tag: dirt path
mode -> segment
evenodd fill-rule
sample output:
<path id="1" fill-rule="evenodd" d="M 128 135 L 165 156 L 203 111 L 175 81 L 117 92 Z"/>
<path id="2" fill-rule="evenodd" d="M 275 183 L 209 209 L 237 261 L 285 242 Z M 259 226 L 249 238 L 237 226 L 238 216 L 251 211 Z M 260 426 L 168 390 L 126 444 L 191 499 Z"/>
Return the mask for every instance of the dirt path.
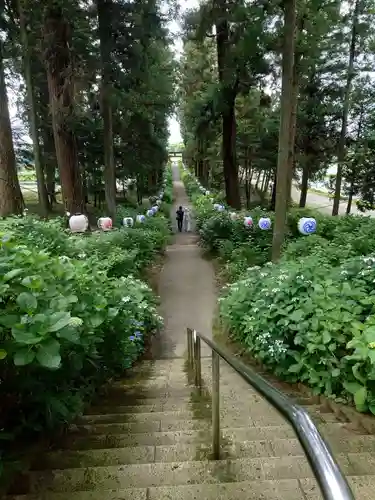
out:
<path id="1" fill-rule="evenodd" d="M 173 171 L 175 201 L 171 216 L 175 233 L 173 242 L 167 249 L 167 258 L 160 276 L 158 292 L 161 298 L 160 314 L 164 317 L 165 329 L 159 341 L 158 353 L 155 353 L 159 359 L 168 358 L 183 357 L 186 350 L 186 328 L 191 327 L 211 337 L 212 322 L 216 301 L 216 294 L 214 270 L 210 262 L 203 258 L 202 252 L 197 243 L 198 239 L 197 235 L 193 233 L 177 233 L 175 214 L 178 206 L 191 206 L 180 178 L 177 166 Z M 191 227 L 194 231 L 194 221 Z"/>

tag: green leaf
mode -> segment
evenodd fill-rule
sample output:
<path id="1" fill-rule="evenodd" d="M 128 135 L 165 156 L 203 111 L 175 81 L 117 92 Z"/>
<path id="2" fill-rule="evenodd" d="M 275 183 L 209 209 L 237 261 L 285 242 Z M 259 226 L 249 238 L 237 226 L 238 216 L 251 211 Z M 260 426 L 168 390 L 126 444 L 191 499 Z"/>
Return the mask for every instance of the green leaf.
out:
<path id="1" fill-rule="evenodd" d="M 99 327 L 104 321 L 104 319 L 102 316 L 98 315 L 94 315 L 90 317 L 89 321 L 92 327 L 95 328 Z"/>
<path id="2" fill-rule="evenodd" d="M 301 363 L 296 363 L 298 364 L 291 365 L 288 370 L 288 372 L 292 373 L 296 373 L 300 372 L 303 366 L 303 364 Z"/>
<path id="3" fill-rule="evenodd" d="M 338 377 L 340 375 L 341 371 L 339 368 L 334 368 L 336 369 L 333 369 L 331 373 L 332 377 Z"/>
<path id="4" fill-rule="evenodd" d="M 18 295 L 16 302 L 22 311 L 27 312 L 34 311 L 37 307 L 37 301 L 36 297 L 32 294 L 27 292 L 23 292 Z"/>
<path id="5" fill-rule="evenodd" d="M 6 281 L 10 280 L 19 275 L 23 272 L 23 269 L 14 269 L 10 271 L 3 276 L 3 280 Z"/>
<path id="6" fill-rule="evenodd" d="M 56 369 L 60 367 L 61 361 L 60 349 L 60 345 L 58 341 L 54 339 L 50 339 L 40 344 L 39 349 L 36 356 L 37 361 L 43 366 L 50 369 Z"/>
<path id="7" fill-rule="evenodd" d="M 58 332 L 58 337 L 62 338 L 78 345 L 80 341 L 80 337 L 78 333 L 75 329 L 71 328 L 66 328 Z"/>
<path id="8" fill-rule="evenodd" d="M 367 388 L 363 386 L 354 394 L 354 400 L 357 410 L 361 411 L 365 411 L 367 408 L 366 404 L 367 396 Z"/>
<path id="9" fill-rule="evenodd" d="M 375 350 L 373 349 L 369 349 L 368 352 L 368 356 L 370 360 L 372 365 L 375 365 Z"/>
<path id="10" fill-rule="evenodd" d="M 66 312 L 57 312 L 53 314 L 49 318 L 51 325 L 48 329 L 49 332 L 56 332 L 64 328 L 70 324 L 71 318 L 70 313 Z"/>
<path id="11" fill-rule="evenodd" d="M 375 342 L 375 326 L 371 326 L 371 327 L 366 328 L 363 333 L 364 333 L 364 337 L 367 343 L 370 343 Z"/>
<path id="12" fill-rule="evenodd" d="M 14 364 L 17 366 L 22 366 L 30 364 L 34 359 L 35 357 L 35 352 L 31 350 L 28 348 L 24 348 L 19 350 L 14 354 Z"/>
<path id="13" fill-rule="evenodd" d="M 7 357 L 7 353 L 4 349 L 0 349 L 0 360 L 5 359 Z"/>
<path id="14" fill-rule="evenodd" d="M 34 345 L 39 343 L 42 339 L 42 337 L 35 332 L 31 331 L 28 329 L 23 329 L 13 328 L 12 331 L 13 338 L 19 343 L 21 344 Z"/>
<path id="15" fill-rule="evenodd" d="M 304 314 L 303 310 L 299 309 L 297 309 L 289 316 L 289 320 L 292 322 L 297 323 L 302 320 L 303 316 L 304 318 Z"/>
<path id="16" fill-rule="evenodd" d="M 332 338 L 330 333 L 328 332 L 330 331 L 325 330 L 323 333 L 322 338 L 323 344 L 328 344 L 331 340 Z"/>
<path id="17" fill-rule="evenodd" d="M 343 383 L 343 387 L 350 393 L 354 395 L 357 392 L 363 387 L 362 385 L 356 382 L 350 382 L 344 381 Z"/>
<path id="18" fill-rule="evenodd" d="M 14 326 L 15 324 L 19 323 L 19 317 L 18 315 L 14 315 L 6 314 L 4 315 L 0 315 L 0 325 L 5 327 L 10 328 Z"/>

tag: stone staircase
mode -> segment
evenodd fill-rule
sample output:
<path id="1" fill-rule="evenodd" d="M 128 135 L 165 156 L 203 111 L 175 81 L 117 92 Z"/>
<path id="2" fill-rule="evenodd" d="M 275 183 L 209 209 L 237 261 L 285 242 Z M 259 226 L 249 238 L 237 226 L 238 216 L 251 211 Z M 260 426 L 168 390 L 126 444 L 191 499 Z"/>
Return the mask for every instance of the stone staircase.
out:
<path id="1" fill-rule="evenodd" d="M 35 455 L 30 471 L 15 481 L 8 495 L 7 500 L 228 500 L 319 500 L 321 496 L 303 452 L 290 426 L 225 363 L 221 362 L 221 415 L 222 455 L 219 461 L 210 461 L 211 409 L 211 395 L 205 387 L 211 388 L 211 358 L 203 357 L 202 362 L 202 374 L 205 385 L 201 391 L 195 389 L 184 359 L 178 358 L 143 362 L 134 371 L 130 378 L 113 383 L 80 421 L 70 429 L 69 433 L 51 448 Z M 337 421 L 333 413 L 324 413 L 307 399 L 300 399 L 300 403 L 307 406 L 324 437 L 328 440 L 343 471 L 349 478 L 357 499 L 366 500 L 375 498 L 375 436 L 360 434 L 345 423 Z"/>

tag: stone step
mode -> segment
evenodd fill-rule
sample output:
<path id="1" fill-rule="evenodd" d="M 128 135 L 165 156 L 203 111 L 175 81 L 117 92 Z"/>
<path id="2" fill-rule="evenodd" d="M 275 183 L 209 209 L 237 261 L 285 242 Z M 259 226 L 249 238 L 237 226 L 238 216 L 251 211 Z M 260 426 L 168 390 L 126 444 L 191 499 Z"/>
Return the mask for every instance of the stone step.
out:
<path id="1" fill-rule="evenodd" d="M 42 495 L 44 491 L 62 492 L 137 488 L 140 484 L 144 487 L 167 486 L 190 484 L 249 481 L 279 479 L 295 479 L 312 477 L 312 473 L 306 459 L 302 456 L 289 456 L 287 457 L 275 457 L 213 461 L 196 461 L 161 463 L 82 468 L 36 472 L 29 472 L 23 482 L 19 481 L 14 486 L 15 490 L 11 493 L 38 493 Z M 346 455 L 338 457 L 345 472 L 349 472 L 350 465 Z M 23 487 L 27 484 L 28 490 L 17 491 L 18 486 Z"/>
<path id="2" fill-rule="evenodd" d="M 316 481 L 310 478 L 303 478 L 298 480 L 294 479 L 267 480 L 261 481 L 228 482 L 224 483 L 153 487 L 147 488 L 131 488 L 115 490 L 80 491 L 59 493 L 49 492 L 44 493 L 42 497 L 38 494 L 8 496 L 4 500 L 130 500 L 196 500 L 200 498 L 208 500 L 322 500 Z M 348 480 L 352 488 L 355 498 L 362 500 L 373 500 L 375 487 L 375 476 L 350 476 Z"/>
<path id="3" fill-rule="evenodd" d="M 206 395 L 202 396 L 194 395 L 194 398 L 169 398 L 161 400 L 158 398 L 146 398 L 135 400 L 130 402 L 124 401 L 120 404 L 115 403 L 111 404 L 107 402 L 106 404 L 95 405 L 87 409 L 85 413 L 85 416 L 114 414 L 121 413 L 125 414 L 132 413 L 145 413 L 167 411 L 191 411 L 202 408 L 211 408 L 211 397 Z M 237 411 L 245 410 L 247 414 L 250 408 L 258 407 L 263 410 L 265 408 L 269 411 L 275 411 L 257 395 L 246 398 L 246 404 L 239 401 L 231 402 L 226 401 L 221 403 L 221 409 L 230 411 L 231 407 Z"/>
<path id="4" fill-rule="evenodd" d="M 181 410 L 179 411 L 156 411 L 146 412 L 124 413 L 102 414 L 95 415 L 93 414 L 81 416 L 78 420 L 78 424 L 92 425 L 101 424 L 126 423 L 135 422 L 146 422 L 158 420 L 168 421 L 173 420 L 184 420 L 193 419 L 194 415 L 193 411 L 185 410 Z M 207 414 L 210 416 L 211 408 L 207 409 Z"/>
<path id="5" fill-rule="evenodd" d="M 165 462 L 176 462 L 211 459 L 211 442 L 206 443 L 180 444 L 162 446 L 143 446 L 89 450 L 69 450 L 49 452 L 37 457 L 35 462 L 32 466 L 33 470 L 76 468 L 84 467 L 105 466 L 142 463 Z M 247 441 L 231 441 L 224 438 L 221 444 L 221 458 L 245 458 L 295 456 L 305 455 L 297 438 L 281 439 L 274 439 Z M 358 436 L 346 437 L 340 436 L 335 439 L 331 439 L 331 446 L 334 453 L 361 453 L 363 457 L 365 452 L 375 453 L 375 436 Z"/>
<path id="6" fill-rule="evenodd" d="M 145 421 L 141 421 L 116 423 L 107 423 L 85 424 L 74 425 L 72 428 L 76 432 L 83 435 L 88 434 L 123 434 L 129 432 L 133 433 L 158 432 L 163 432 L 185 430 L 211 429 L 212 424 L 209 412 L 204 419 L 199 413 L 196 418 L 185 419 L 164 418 L 159 414 L 160 420 L 155 416 L 154 420 L 150 419 Z M 282 417 L 277 414 L 270 413 L 265 415 L 258 411 L 256 415 L 246 415 L 239 413 L 233 414 L 222 412 L 220 423 L 221 428 L 233 428 L 257 426 L 272 426 L 283 425 L 285 421 Z"/>
<path id="7" fill-rule="evenodd" d="M 85 436 L 71 434 L 62 438 L 60 442 L 56 443 L 55 448 L 79 450 L 117 448 L 132 446 L 167 446 L 182 443 L 182 444 L 211 443 L 211 428 L 199 430 L 187 430 L 163 432 L 150 432 L 146 433 L 109 435 L 103 434 L 96 435 L 94 434 Z M 246 441 L 269 440 L 281 438 L 295 438 L 295 434 L 292 428 L 286 425 L 256 427 L 222 428 L 222 435 L 223 439 L 231 442 Z M 352 436 L 352 433 L 346 429 L 344 424 L 323 424 L 320 429 L 323 435 L 329 439 L 339 436 L 344 438 Z"/>
<path id="8" fill-rule="evenodd" d="M 114 404 L 127 404 L 136 400 L 152 399 L 163 400 L 170 398 L 189 398 L 197 390 L 193 387 L 185 387 L 177 388 L 173 386 L 168 386 L 162 389 L 158 388 L 137 388 L 133 389 L 119 388 L 110 388 L 106 393 L 101 396 L 100 400 L 106 404 L 106 402 L 110 402 Z"/>

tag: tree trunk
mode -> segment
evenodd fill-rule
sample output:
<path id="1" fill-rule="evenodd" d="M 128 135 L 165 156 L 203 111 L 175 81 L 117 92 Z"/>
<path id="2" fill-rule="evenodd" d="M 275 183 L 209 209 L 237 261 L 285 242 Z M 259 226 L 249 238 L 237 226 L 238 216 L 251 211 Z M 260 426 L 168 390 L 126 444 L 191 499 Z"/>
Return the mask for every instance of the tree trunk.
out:
<path id="1" fill-rule="evenodd" d="M 229 34 L 229 25 L 227 19 L 227 7 L 226 0 L 216 0 L 219 18 L 216 24 L 216 40 L 218 71 L 218 77 L 222 92 L 223 103 L 222 118 L 222 147 L 224 178 L 225 182 L 226 200 L 229 206 L 237 209 L 241 209 L 241 201 L 238 176 L 238 169 L 236 155 L 236 126 L 235 103 L 237 92 L 238 82 L 234 85 L 230 83 L 233 77 L 231 68 L 229 76 L 227 66 L 228 62 Z"/>
<path id="2" fill-rule="evenodd" d="M 39 204 L 44 216 L 47 216 L 50 208 L 44 173 L 37 122 L 37 116 L 35 102 L 35 95 L 32 74 L 31 56 L 27 30 L 27 26 L 24 9 L 22 4 L 22 0 L 18 0 L 18 9 L 20 24 L 20 31 L 23 49 L 23 68 L 26 85 L 26 90 L 29 114 L 29 122 L 30 134 L 33 144 L 34 164 L 36 173 Z M 26 12 L 28 8 L 26 0 L 25 0 L 24 5 Z"/>
<path id="3" fill-rule="evenodd" d="M 271 178 L 271 174 L 269 171 L 266 175 L 266 180 L 265 184 L 264 193 L 268 193 L 270 180 Z"/>
<path id="4" fill-rule="evenodd" d="M 287 186 L 288 198 L 287 202 L 290 206 L 292 202 L 292 190 L 293 176 L 295 164 L 295 143 L 296 129 L 297 113 L 298 101 L 299 79 L 299 72 L 300 74 L 299 66 L 302 54 L 304 54 L 296 48 L 293 67 L 293 83 L 291 103 L 291 114 L 290 129 L 288 167 L 288 184 Z M 297 28 L 295 34 L 296 40 L 298 35 L 301 36 L 305 23 L 305 16 L 302 12 L 298 20 Z"/>
<path id="5" fill-rule="evenodd" d="M 23 199 L 18 178 L 17 172 L 15 155 L 12 136 L 12 132 L 9 111 L 4 69 L 3 60 L 3 43 L 0 38 L 0 216 L 2 217 L 14 214 L 21 214 L 24 207 Z"/>
<path id="6" fill-rule="evenodd" d="M 255 186 L 256 191 L 258 189 L 258 185 L 260 180 L 261 174 L 263 172 L 259 171 L 256 181 Z"/>
<path id="7" fill-rule="evenodd" d="M 37 123 L 39 127 L 39 136 L 41 140 L 41 149 L 42 163 L 44 167 L 45 182 L 48 195 L 50 208 L 57 203 L 55 191 L 56 187 L 56 173 L 57 161 L 50 113 L 49 96 L 47 77 L 45 70 L 45 66 L 41 65 L 39 60 L 34 57 L 32 61 L 33 74 L 38 76 L 33 78 L 34 90 L 36 95 L 35 104 L 37 115 Z"/>
<path id="8" fill-rule="evenodd" d="M 272 248 L 272 261 L 276 262 L 280 259 L 282 247 L 284 241 L 288 198 L 288 174 L 291 128 L 293 96 L 293 75 L 295 36 L 296 18 L 296 0 L 284 0 L 284 43 L 282 65 L 282 84 L 280 124 L 276 186 L 275 219 L 274 226 Z"/>
<path id="9" fill-rule="evenodd" d="M 297 66 L 299 58 L 299 55 L 296 54 L 294 63 L 293 68 L 293 83 L 291 103 L 291 110 L 290 129 L 288 161 L 287 188 L 287 204 L 291 206 L 292 200 L 292 188 L 293 178 L 295 159 L 295 146 L 296 124 L 297 115 L 298 95 L 298 71 Z"/>
<path id="10" fill-rule="evenodd" d="M 337 172 L 336 177 L 334 198 L 333 203 L 332 216 L 337 216 L 339 213 L 339 207 L 341 196 L 341 188 L 343 171 L 343 167 L 345 162 L 346 150 L 346 141 L 348 117 L 349 113 L 350 97 L 352 82 L 354 75 L 354 66 L 356 42 L 357 38 L 359 12 L 360 8 L 360 0 L 356 0 L 354 8 L 349 55 L 348 67 L 343 106 L 341 124 L 341 128 L 338 148 L 337 161 Z"/>
<path id="11" fill-rule="evenodd" d="M 275 173 L 273 181 L 271 197 L 270 208 L 271 211 L 275 211 L 276 201 L 276 196 L 277 180 L 277 176 Z"/>
<path id="12" fill-rule="evenodd" d="M 350 185 L 350 189 L 349 194 L 348 201 L 346 209 L 346 215 L 349 215 L 351 212 L 352 203 L 354 192 L 354 180 L 352 180 Z"/>
<path id="13" fill-rule="evenodd" d="M 304 165 L 302 173 L 301 186 L 299 205 L 300 208 L 304 208 L 306 205 L 308 188 L 309 174 L 309 170 L 308 165 Z"/>
<path id="14" fill-rule="evenodd" d="M 64 18 L 60 7 L 53 3 L 46 10 L 44 25 L 44 37 L 46 45 L 45 58 L 48 86 L 56 155 L 59 170 L 64 207 L 69 213 L 82 213 L 85 207 L 83 198 L 82 179 L 78 163 L 76 141 L 72 130 L 69 124 L 73 113 L 73 72 L 70 49 L 70 36 L 68 23 Z"/>
<path id="15" fill-rule="evenodd" d="M 265 172 L 263 172 L 262 181 L 260 190 L 263 194 L 264 191 L 264 188 L 265 184 L 266 176 Z"/>
<path id="16" fill-rule="evenodd" d="M 113 137 L 112 109 L 111 104 L 111 30 L 112 8 L 112 0 L 97 0 L 98 20 L 99 29 L 100 49 L 102 77 L 101 87 L 103 128 L 104 156 L 104 171 L 105 193 L 107 208 L 110 216 L 114 219 L 116 215 L 116 177 L 114 156 Z"/>

